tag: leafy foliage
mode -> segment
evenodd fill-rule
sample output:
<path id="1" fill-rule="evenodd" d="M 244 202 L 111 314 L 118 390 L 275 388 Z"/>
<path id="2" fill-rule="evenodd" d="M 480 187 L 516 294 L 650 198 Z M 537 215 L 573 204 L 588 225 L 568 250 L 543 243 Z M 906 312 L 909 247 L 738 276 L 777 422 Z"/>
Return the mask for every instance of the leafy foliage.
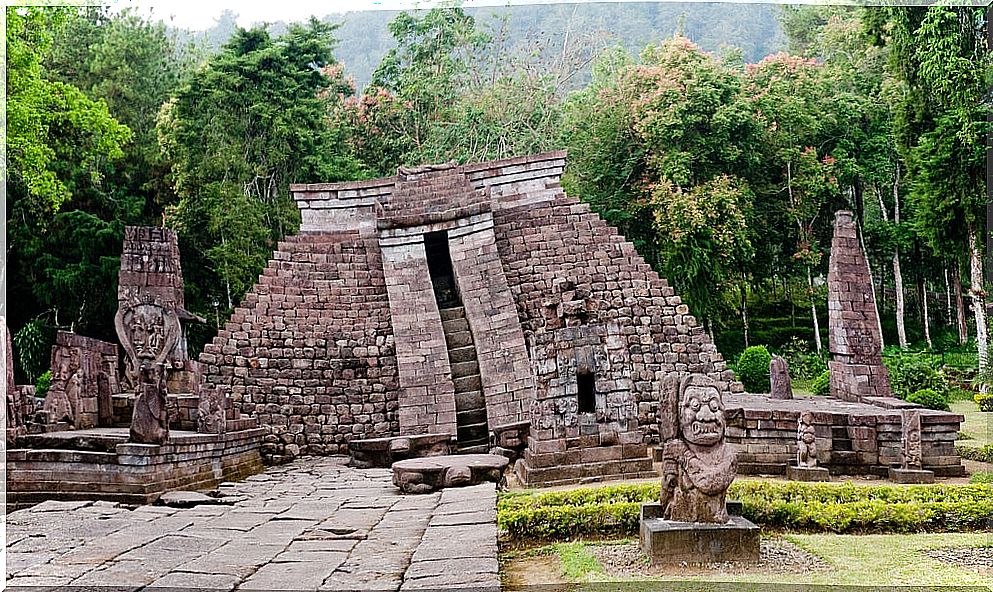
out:
<path id="1" fill-rule="evenodd" d="M 738 360 L 735 368 L 737 376 L 744 386 L 745 390 L 752 393 L 767 393 L 770 386 L 770 375 L 769 366 L 772 358 L 767 348 L 762 345 L 747 347 Z"/>
<path id="2" fill-rule="evenodd" d="M 973 397 L 981 412 L 993 412 L 993 393 L 984 394 L 978 393 Z"/>
<path id="3" fill-rule="evenodd" d="M 858 486 L 850 483 L 830 484 L 783 483 L 764 481 L 735 481 L 729 490 L 728 497 L 742 501 L 744 517 L 764 527 L 806 531 L 851 532 L 901 532 L 974 530 L 985 528 L 991 515 L 988 500 L 993 491 L 989 485 L 873 486 Z M 573 489 L 567 492 L 500 494 L 497 506 L 497 523 L 511 538 L 535 540 L 563 540 L 580 537 L 632 536 L 638 529 L 641 503 L 657 500 L 660 488 L 655 484 Z"/>
<path id="4" fill-rule="evenodd" d="M 923 389 L 910 393 L 906 398 L 907 402 L 919 404 L 926 408 L 931 409 L 945 411 L 949 411 L 949 399 L 947 393 L 940 393 L 932 389 Z"/>
<path id="5" fill-rule="evenodd" d="M 895 396 L 907 400 L 912 393 L 923 390 L 930 390 L 942 398 L 947 399 L 949 388 L 947 380 L 938 368 L 938 361 L 928 356 L 920 356 L 912 354 L 902 354 L 900 355 L 884 357 L 884 361 L 890 376 L 891 387 Z"/>
<path id="6" fill-rule="evenodd" d="M 814 380 L 811 386 L 813 394 L 817 396 L 826 396 L 830 395 L 830 370 L 825 370 L 818 376 Z"/>

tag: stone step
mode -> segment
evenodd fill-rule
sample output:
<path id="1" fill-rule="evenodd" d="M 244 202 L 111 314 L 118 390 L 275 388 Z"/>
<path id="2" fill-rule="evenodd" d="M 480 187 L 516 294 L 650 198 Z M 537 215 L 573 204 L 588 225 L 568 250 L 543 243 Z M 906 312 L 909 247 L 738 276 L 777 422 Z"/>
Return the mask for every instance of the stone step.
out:
<path id="1" fill-rule="evenodd" d="M 488 454 L 490 449 L 489 445 L 485 442 L 481 443 L 474 443 L 459 444 L 458 449 L 458 453 L 463 454 Z"/>
<path id="2" fill-rule="evenodd" d="M 454 379 L 455 390 L 456 394 L 465 392 L 478 391 L 482 391 L 481 376 L 478 374 L 468 376 Z"/>
<path id="3" fill-rule="evenodd" d="M 465 332 L 470 331 L 468 320 L 464 318 L 458 318 L 442 321 L 444 331 L 446 334 L 451 333 Z"/>
<path id="4" fill-rule="evenodd" d="M 449 320 L 461 318 L 465 318 L 465 311 L 464 307 L 459 307 L 455 307 L 442 309 L 438 312 L 440 312 L 441 319 L 443 322 Z"/>
<path id="5" fill-rule="evenodd" d="M 484 422 L 457 427 L 457 441 L 466 443 L 473 442 L 488 442 L 488 425 Z"/>
<path id="6" fill-rule="evenodd" d="M 451 364 L 453 379 L 463 378 L 479 374 L 479 369 L 478 362 L 474 360 L 468 360 L 470 361 L 458 362 L 452 362 Z"/>
<path id="7" fill-rule="evenodd" d="M 487 419 L 486 409 L 482 407 L 478 408 L 474 408 L 461 411 L 457 411 L 457 425 L 468 425 L 480 423 L 485 423 Z"/>
<path id="8" fill-rule="evenodd" d="M 473 409 L 485 408 L 485 398 L 481 390 L 476 391 L 471 391 L 456 393 L 455 400 L 456 408 L 457 412 L 462 411 L 467 411 Z"/>
<path id="9" fill-rule="evenodd" d="M 476 351 L 473 345 L 462 347 L 449 349 L 449 359 L 452 364 L 456 364 L 466 362 L 476 362 Z"/>
<path id="10" fill-rule="evenodd" d="M 462 331 L 458 332 L 445 334 L 447 348 L 450 349 L 460 348 L 468 346 L 473 346 L 473 341 L 471 333 L 468 331 Z"/>

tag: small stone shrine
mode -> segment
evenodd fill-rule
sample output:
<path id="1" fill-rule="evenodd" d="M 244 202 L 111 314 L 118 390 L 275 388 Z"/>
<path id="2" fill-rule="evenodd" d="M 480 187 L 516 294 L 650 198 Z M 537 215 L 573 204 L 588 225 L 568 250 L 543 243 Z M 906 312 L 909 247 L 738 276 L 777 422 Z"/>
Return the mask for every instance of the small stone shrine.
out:
<path id="1" fill-rule="evenodd" d="M 182 324 L 199 319 L 183 309 L 183 287 L 176 234 L 166 229 L 127 227 L 122 258 L 118 311 L 115 324 L 125 355 L 125 372 L 118 377 L 118 346 L 65 332 L 59 334 L 52 355 L 53 381 L 40 422 L 35 422 L 7 453 L 8 501 L 15 508 L 50 499 L 71 500 L 102 499 L 131 503 L 150 503 L 169 490 L 207 488 L 260 471 L 262 467 L 260 449 L 263 432 L 254 419 L 244 418 L 230 405 L 222 388 L 201 389 L 196 363 L 188 358 Z"/>
<path id="2" fill-rule="evenodd" d="M 919 468 L 940 477 L 963 476 L 966 470 L 955 450 L 955 439 L 964 417 L 960 414 L 931 410 L 893 397 L 881 355 L 882 348 L 869 271 L 860 243 L 852 212 L 840 211 L 836 214 L 828 277 L 828 295 L 830 362 L 830 397 L 783 399 L 773 396 L 731 394 L 725 399 L 728 419 L 728 439 L 738 447 L 738 471 L 747 474 L 785 474 L 798 480 L 825 479 L 825 474 L 890 476 L 893 469 L 904 470 L 902 464 L 907 457 L 906 413 L 912 410 L 918 419 L 910 422 L 916 426 L 912 458 L 920 458 Z M 801 456 L 808 463 L 816 461 L 816 467 L 802 465 Z"/>
<path id="3" fill-rule="evenodd" d="M 226 388 L 236 409 L 257 418 L 267 431 L 263 454 L 274 463 L 304 454 L 352 454 L 356 466 L 389 466 L 389 461 L 442 451 L 476 454 L 493 451 L 512 458 L 515 473 L 525 485 L 653 476 L 647 445 L 659 443 L 656 418 L 662 376 L 679 370 L 709 376 L 722 394 L 742 390 L 704 330 L 666 281 L 658 276 L 627 241 L 576 198 L 565 195 L 560 184 L 566 153 L 552 153 L 461 166 L 448 164 L 399 169 L 396 176 L 360 182 L 290 186 L 303 218 L 300 233 L 281 242 L 267 268 L 223 329 L 200 357 L 207 388 Z"/>
<path id="4" fill-rule="evenodd" d="M 118 350 L 116 344 L 61 331 L 56 334 L 56 343 L 52 349 L 51 360 L 52 376 L 49 390 L 43 408 L 50 423 L 65 423 L 75 429 L 86 429 L 96 427 L 111 427 L 113 420 L 112 394 L 118 391 Z"/>
<path id="5" fill-rule="evenodd" d="M 671 372 L 664 381 L 659 415 L 661 432 L 664 440 L 662 456 L 662 480 L 659 503 L 643 505 L 640 527 L 641 549 L 656 563 L 707 563 L 731 561 L 757 561 L 759 557 L 759 528 L 740 516 L 729 515 L 725 493 L 736 475 L 735 449 L 724 441 L 726 424 L 721 394 L 712 380 L 704 375 Z"/>

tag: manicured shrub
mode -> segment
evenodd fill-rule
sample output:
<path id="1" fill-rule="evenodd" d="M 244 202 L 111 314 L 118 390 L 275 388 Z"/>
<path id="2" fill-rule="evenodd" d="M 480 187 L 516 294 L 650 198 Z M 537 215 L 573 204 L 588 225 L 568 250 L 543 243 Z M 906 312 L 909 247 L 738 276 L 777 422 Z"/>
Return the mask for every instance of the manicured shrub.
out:
<path id="1" fill-rule="evenodd" d="M 736 368 L 737 377 L 743 384 L 746 391 L 752 393 L 768 393 L 770 389 L 770 380 L 769 365 L 772 358 L 766 346 L 752 346 L 744 350 L 737 363 Z"/>
<path id="2" fill-rule="evenodd" d="M 814 395 L 821 396 L 828 396 L 830 393 L 830 372 L 826 370 L 816 378 L 815 378 L 811 385 L 811 389 Z"/>
<path id="3" fill-rule="evenodd" d="M 970 446 L 960 445 L 956 445 L 956 451 L 961 458 L 974 461 L 988 463 L 993 463 L 993 444 L 989 444 L 980 448 Z"/>
<path id="4" fill-rule="evenodd" d="M 890 486 L 824 483 L 737 481 L 729 488 L 728 497 L 742 501 L 744 517 L 765 527 L 805 531 L 900 533 L 927 531 L 960 531 L 986 528 L 993 517 L 993 486 L 986 484 L 962 485 Z M 511 538 L 539 540 L 564 540 L 581 537 L 634 536 L 638 533 L 640 504 L 658 499 L 659 487 L 655 484 L 584 488 L 561 492 L 501 494 L 497 506 L 499 527 Z"/>
<path id="5" fill-rule="evenodd" d="M 987 471 L 979 471 L 970 476 L 970 484 L 993 484 L 993 472 Z"/>
<path id="6" fill-rule="evenodd" d="M 929 409 L 947 411 L 949 410 L 949 403 L 947 394 L 937 392 L 931 389 L 924 389 L 914 392 L 907 396 L 906 401 L 912 403 L 921 405 Z"/>
<path id="7" fill-rule="evenodd" d="M 889 372 L 892 389 L 895 396 L 905 400 L 913 393 L 921 390 L 930 389 L 946 397 L 949 389 L 946 377 L 937 369 L 940 359 L 929 355 L 907 354 L 884 357 L 884 362 Z"/>
<path id="8" fill-rule="evenodd" d="M 49 370 L 39 375 L 35 382 L 35 393 L 37 397 L 45 397 L 50 388 L 51 380 L 51 371 Z"/>
<path id="9" fill-rule="evenodd" d="M 980 411 L 985 412 L 993 412 L 993 393 L 981 394 L 983 393 L 978 393 L 973 397 L 978 406 Z"/>

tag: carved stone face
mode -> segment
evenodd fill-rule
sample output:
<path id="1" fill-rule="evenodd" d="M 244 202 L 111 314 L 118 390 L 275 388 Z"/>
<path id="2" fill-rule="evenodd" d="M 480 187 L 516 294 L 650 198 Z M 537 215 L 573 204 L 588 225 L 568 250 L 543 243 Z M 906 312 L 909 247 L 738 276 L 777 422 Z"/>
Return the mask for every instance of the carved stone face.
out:
<path id="1" fill-rule="evenodd" d="M 719 391 L 715 386 L 695 384 L 691 383 L 685 388 L 681 402 L 679 419 L 680 423 L 680 431 L 684 440 L 690 443 L 702 446 L 713 446 L 723 441 L 726 423 L 724 415 L 724 408 Z"/>
<path id="2" fill-rule="evenodd" d="M 156 359 L 162 350 L 165 334 L 165 320 L 162 309 L 156 306 L 146 305 L 135 306 L 131 320 L 131 332 L 135 354 L 138 359 Z"/>

